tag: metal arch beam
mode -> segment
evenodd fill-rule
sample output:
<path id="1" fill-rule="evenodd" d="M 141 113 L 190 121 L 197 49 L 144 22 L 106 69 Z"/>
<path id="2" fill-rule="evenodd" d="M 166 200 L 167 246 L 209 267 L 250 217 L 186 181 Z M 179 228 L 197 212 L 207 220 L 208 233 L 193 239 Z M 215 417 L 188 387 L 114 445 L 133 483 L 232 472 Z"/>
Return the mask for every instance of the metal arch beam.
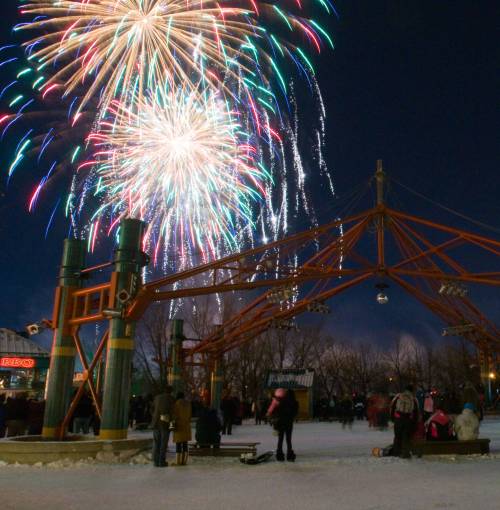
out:
<path id="1" fill-rule="evenodd" d="M 474 241 L 480 246 L 486 249 L 484 245 L 491 245 L 500 248 L 500 241 L 498 241 L 466 231 L 452 227 L 447 226 L 409 214 L 394 210 L 394 209 L 387 208 L 387 212 L 392 216 L 401 219 L 410 221 L 451 234 L 459 236 L 471 242 Z M 495 251 L 494 254 L 500 255 L 500 252 Z"/>
<path id="2" fill-rule="evenodd" d="M 351 274 L 351 270 L 334 270 L 311 264 L 305 264 L 300 268 L 301 274 L 285 270 L 281 278 L 276 278 L 274 271 L 271 278 L 265 278 L 261 280 L 252 280 L 256 275 L 263 274 L 262 270 L 258 271 L 258 266 L 262 266 L 266 259 L 262 258 L 254 261 L 253 265 L 247 266 L 230 266 L 231 263 L 239 264 L 241 260 L 263 254 L 275 248 L 286 247 L 284 253 L 271 256 L 266 260 L 275 261 L 291 253 L 296 253 L 300 248 L 304 248 L 341 225 L 357 223 L 341 236 L 331 236 L 334 240 L 325 247 L 324 257 L 342 242 L 349 243 L 352 237 L 357 240 L 373 217 L 374 209 L 350 217 L 345 220 L 337 220 L 322 227 L 317 227 L 303 233 L 294 235 L 287 238 L 210 263 L 163 278 L 152 282 L 143 287 L 127 312 L 127 319 L 138 320 L 151 302 L 156 301 L 181 298 L 208 294 L 269 287 L 281 286 L 291 282 L 305 282 L 317 279 L 347 275 Z M 163 287 L 200 275 L 218 271 L 219 270 L 234 271 L 233 275 L 220 282 L 213 281 L 211 285 L 200 287 L 189 287 L 181 289 L 159 290 Z M 316 254 L 308 262 L 316 259 Z"/>
<path id="3" fill-rule="evenodd" d="M 381 225 L 377 220 L 377 231 L 382 228 L 391 230 L 395 223 L 399 232 L 392 232 L 396 239 L 399 238 L 404 259 L 391 267 L 385 267 L 385 253 L 381 253 L 385 248 L 384 244 L 385 238 L 377 234 L 378 269 L 373 270 L 372 274 L 385 271 L 395 281 L 413 295 L 448 324 L 453 324 L 469 315 L 465 310 L 460 310 L 453 304 L 453 300 L 446 298 L 431 298 L 422 289 L 418 289 L 402 279 L 403 275 L 429 282 L 429 291 L 436 288 L 437 282 L 449 279 L 485 284 L 496 286 L 500 285 L 500 279 L 496 279 L 497 273 L 469 273 L 447 254 L 443 252 L 449 248 L 465 243 L 470 242 L 469 233 L 446 227 L 423 220 L 424 225 L 434 227 L 454 235 L 453 238 L 435 246 L 408 225 L 401 219 L 391 218 L 393 211 L 380 204 L 370 215 L 370 219 L 380 220 L 382 217 L 390 226 Z M 225 323 L 223 338 L 212 335 L 194 349 L 191 354 L 217 349 L 224 352 L 254 337 L 263 331 L 273 318 L 281 319 L 295 315 L 304 310 L 299 306 L 295 306 L 285 311 L 275 311 L 264 303 L 265 296 L 260 296 L 250 307 L 230 320 L 230 324 L 234 324 L 228 336 Z M 474 321 L 487 322 L 484 316 L 467 299 L 462 299 L 462 304 L 474 314 Z M 432 259 L 434 254 L 455 272 L 451 275 L 443 271 Z M 316 286 L 301 303 L 314 296 L 318 286 L 325 285 L 324 279 L 320 277 Z M 260 306 L 259 316 L 252 315 L 247 321 L 253 325 L 241 324 L 254 308 Z M 315 258 L 327 257 L 331 252 L 331 248 L 325 247 Z M 423 250 L 409 235 L 413 236 L 428 249 Z M 414 265 L 416 269 L 404 268 L 408 264 Z M 479 237 L 481 243 L 491 241 Z M 495 336 L 489 336 L 490 340 L 496 342 Z M 317 294 L 315 299 L 319 299 L 321 294 Z M 303 283 L 296 279 L 295 284 Z M 489 324 L 496 333 L 494 326 Z M 307 262 L 301 267 L 307 267 Z"/>
<path id="4" fill-rule="evenodd" d="M 247 320 L 247 323 L 242 325 L 232 333 L 217 340 L 207 342 L 203 342 L 189 351 L 188 355 L 191 355 L 204 352 L 211 352 L 224 353 L 245 342 L 253 338 L 267 329 L 270 322 L 274 319 L 286 319 L 306 311 L 307 307 L 313 300 L 309 298 L 298 301 L 295 305 L 287 309 L 256 320 L 252 317 Z M 322 292 L 315 297 L 316 300 L 326 300 L 372 277 L 374 272 L 365 271 L 364 273 L 354 278 L 331 289 Z"/>
<path id="5" fill-rule="evenodd" d="M 369 223 L 373 219 L 371 213 L 362 221 L 353 227 L 340 238 L 336 238 L 335 242 L 324 248 L 321 254 L 321 260 L 327 267 L 332 266 L 336 267 L 340 262 L 342 256 L 348 255 L 355 246 L 365 231 Z M 192 354 L 203 349 L 205 345 L 213 346 L 214 342 L 218 342 L 222 332 L 226 339 L 237 330 L 240 320 L 258 307 L 257 316 L 252 316 L 252 321 L 258 319 L 265 313 L 271 310 L 274 307 L 266 301 L 270 291 L 268 291 L 257 298 L 243 310 L 231 318 L 222 326 L 195 348 L 190 354 Z M 325 287 L 338 272 L 340 276 L 350 276 L 363 275 L 367 273 L 373 274 L 376 270 L 372 265 L 371 267 L 354 270 L 324 270 L 315 278 L 309 280 L 315 280 L 318 282 L 305 298 L 306 304 L 321 295 Z M 302 265 L 297 271 L 299 275 L 301 268 L 309 269 L 311 261 L 318 262 L 317 253 Z M 291 285 L 296 285 L 304 282 L 300 280 L 300 276 L 293 276 L 287 283 Z M 332 260 L 324 260 L 327 255 L 333 256 Z M 339 247 L 339 241 L 343 241 L 342 247 Z"/>

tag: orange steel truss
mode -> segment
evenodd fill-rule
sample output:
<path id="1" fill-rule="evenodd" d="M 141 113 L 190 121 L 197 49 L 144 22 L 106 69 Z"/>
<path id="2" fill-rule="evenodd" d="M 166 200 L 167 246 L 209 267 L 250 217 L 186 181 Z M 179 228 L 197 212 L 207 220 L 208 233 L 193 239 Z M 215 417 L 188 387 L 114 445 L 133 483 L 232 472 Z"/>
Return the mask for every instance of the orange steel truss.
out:
<path id="1" fill-rule="evenodd" d="M 500 287 L 500 271 L 482 272 L 473 264 L 486 255 L 498 265 L 500 250 L 500 241 L 417 217 L 388 207 L 383 200 L 385 174 L 379 160 L 376 174 L 377 190 L 377 204 L 373 208 L 285 238 L 184 271 L 169 275 L 143 285 L 136 298 L 127 305 L 124 317 L 137 321 L 151 303 L 209 294 L 242 291 L 264 291 L 247 306 L 191 349 L 185 351 L 187 364 L 199 365 L 194 356 L 203 354 L 202 359 L 212 359 L 254 338 L 270 327 L 283 323 L 341 293 L 370 279 L 387 284 L 396 284 L 413 296 L 450 327 L 464 327 L 462 335 L 484 352 L 500 351 L 500 330 L 474 304 L 467 295 L 448 295 L 438 292 L 443 284 L 478 284 Z M 113 281 L 73 292 L 72 313 L 68 323 L 75 329 L 84 324 L 107 319 L 116 299 L 116 287 Z M 91 375 L 105 343 L 105 336 L 90 366 L 82 357 L 86 375 Z M 285 300 L 274 299 L 284 289 L 289 293 Z M 81 385 L 88 384 L 97 401 L 97 393 L 87 378 Z M 465 250 L 465 256 L 457 258 L 458 250 Z M 82 351 L 75 336 L 76 351 Z M 361 256 L 358 248 L 371 256 Z M 467 264 L 456 261 L 466 259 Z"/>

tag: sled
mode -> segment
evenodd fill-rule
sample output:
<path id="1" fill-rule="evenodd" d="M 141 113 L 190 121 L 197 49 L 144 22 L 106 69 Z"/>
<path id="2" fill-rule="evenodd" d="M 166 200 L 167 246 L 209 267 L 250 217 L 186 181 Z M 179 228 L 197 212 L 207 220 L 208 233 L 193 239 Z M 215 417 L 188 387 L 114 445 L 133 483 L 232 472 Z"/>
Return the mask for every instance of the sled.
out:
<path id="1" fill-rule="evenodd" d="M 272 458 L 274 454 L 271 450 L 260 455 L 246 454 L 242 454 L 240 458 L 240 462 L 244 463 L 242 464 L 253 465 L 258 464 L 266 462 Z"/>

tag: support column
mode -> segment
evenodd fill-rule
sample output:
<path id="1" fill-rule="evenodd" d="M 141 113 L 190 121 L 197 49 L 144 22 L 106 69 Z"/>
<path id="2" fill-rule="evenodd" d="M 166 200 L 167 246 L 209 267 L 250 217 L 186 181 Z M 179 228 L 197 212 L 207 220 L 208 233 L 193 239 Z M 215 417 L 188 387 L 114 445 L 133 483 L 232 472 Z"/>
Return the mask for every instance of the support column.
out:
<path id="1" fill-rule="evenodd" d="M 145 224 L 141 220 L 127 218 L 120 223 L 119 246 L 115 254 L 115 271 L 112 276 L 112 287 L 114 304 L 113 315 L 110 321 L 104 384 L 102 420 L 100 432 L 100 439 L 122 439 L 127 438 L 129 404 L 131 380 L 131 368 L 135 345 L 135 323 L 124 320 L 124 316 L 128 302 L 134 297 L 138 290 L 140 278 L 140 270 L 142 263 L 141 243 Z"/>
<path id="2" fill-rule="evenodd" d="M 211 408 L 216 410 L 220 409 L 223 381 L 222 369 L 221 362 L 220 358 L 214 361 L 213 369 L 211 375 Z"/>
<path id="3" fill-rule="evenodd" d="M 168 382 L 173 388 L 174 397 L 179 391 L 183 391 L 184 387 L 184 383 L 182 379 L 182 348 L 184 336 L 183 333 L 183 320 L 179 319 L 174 319 L 172 322 L 171 343 L 172 341 L 171 352 L 171 356 L 172 356 L 170 369 L 168 377 Z"/>
<path id="4" fill-rule="evenodd" d="M 59 277 L 59 285 L 56 290 L 53 317 L 54 332 L 47 386 L 47 393 L 42 436 L 48 439 L 53 439 L 61 437 L 61 426 L 68 408 L 72 387 L 76 350 L 68 321 L 71 315 L 72 307 L 71 293 L 81 286 L 81 271 L 84 267 L 85 255 L 85 245 L 83 241 L 75 239 L 65 239 L 64 244 L 62 262 Z"/>

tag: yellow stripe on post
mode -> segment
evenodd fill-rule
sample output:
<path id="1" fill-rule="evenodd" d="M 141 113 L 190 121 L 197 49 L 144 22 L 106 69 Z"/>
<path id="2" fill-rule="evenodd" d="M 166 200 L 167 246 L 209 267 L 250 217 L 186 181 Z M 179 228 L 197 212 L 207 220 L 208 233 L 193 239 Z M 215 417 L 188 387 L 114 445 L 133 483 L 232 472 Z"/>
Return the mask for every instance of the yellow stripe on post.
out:
<path id="1" fill-rule="evenodd" d="M 45 438 L 56 438 L 57 436 L 58 428 L 54 427 L 43 427 L 42 430 L 42 437 Z"/>
<path id="2" fill-rule="evenodd" d="M 108 340 L 108 348 L 111 349 L 134 350 L 135 348 L 135 343 L 133 339 L 127 338 L 112 338 Z"/>
<path id="3" fill-rule="evenodd" d="M 65 346 L 57 346 L 53 347 L 51 355 L 53 356 L 62 357 L 74 357 L 76 354 L 76 349 L 75 347 Z"/>
<path id="4" fill-rule="evenodd" d="M 104 440 L 113 440 L 126 439 L 127 437 L 127 429 L 101 429 L 99 435 L 99 439 Z"/>

